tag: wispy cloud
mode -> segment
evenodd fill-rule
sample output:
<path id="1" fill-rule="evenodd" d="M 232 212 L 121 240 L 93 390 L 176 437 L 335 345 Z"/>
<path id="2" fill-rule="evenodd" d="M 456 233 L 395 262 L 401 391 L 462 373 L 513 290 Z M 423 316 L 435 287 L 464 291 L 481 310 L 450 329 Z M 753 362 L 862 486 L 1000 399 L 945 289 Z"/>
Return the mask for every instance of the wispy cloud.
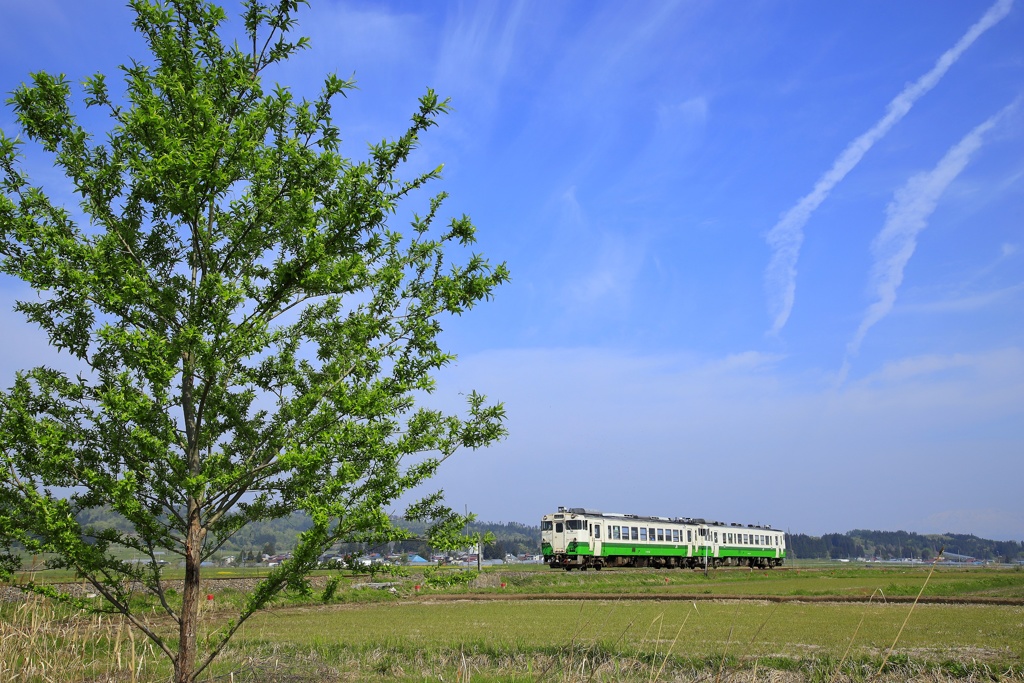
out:
<path id="1" fill-rule="evenodd" d="M 940 300 L 910 305 L 901 305 L 900 310 L 917 313 L 947 313 L 970 312 L 988 308 L 1009 298 L 1024 293 L 1024 282 L 1015 285 L 978 293 L 945 298 Z"/>
<path id="2" fill-rule="evenodd" d="M 860 161 L 869 149 L 908 113 L 916 101 L 933 88 L 956 61 L 984 32 L 996 24 L 1009 13 L 1014 0 L 997 0 L 979 21 L 973 25 L 955 45 L 938 59 L 932 69 L 902 91 L 890 102 L 883 117 L 866 132 L 851 142 L 835 161 L 832 166 L 817 182 L 812 191 L 785 213 L 766 236 L 773 253 L 765 275 L 769 301 L 769 313 L 774 317 L 770 333 L 777 334 L 785 326 L 794 304 L 796 284 L 796 266 L 804 235 L 803 229 L 812 214 L 828 196 L 831 191 Z"/>
<path id="3" fill-rule="evenodd" d="M 595 236 L 596 248 L 587 272 L 566 282 L 563 295 L 568 311 L 589 311 L 598 306 L 602 311 L 628 305 L 635 282 L 645 260 L 646 251 L 642 241 L 635 238 L 629 239 L 613 231 Z"/>
<path id="4" fill-rule="evenodd" d="M 498 92 L 509 68 L 516 48 L 516 35 L 524 20 L 525 5 L 522 1 L 506 5 L 502 3 L 470 5 L 470 11 L 459 10 L 449 17 L 440 48 L 436 70 L 438 86 L 458 100 L 473 98 L 477 100 L 483 99 L 485 107 L 488 111 L 495 106 Z"/>
<path id="5" fill-rule="evenodd" d="M 983 144 L 985 135 L 1016 105 L 1015 101 L 969 132 L 962 140 L 952 147 L 931 171 L 913 176 L 904 186 L 897 191 L 893 200 L 888 206 L 886 223 L 872 245 L 875 258 L 871 285 L 877 299 L 868 308 L 856 333 L 847 348 L 847 358 L 857 353 L 869 329 L 892 311 L 906 265 L 916 249 L 917 236 L 927 225 L 928 218 L 933 213 L 942 194 L 963 170 L 972 156 Z"/>

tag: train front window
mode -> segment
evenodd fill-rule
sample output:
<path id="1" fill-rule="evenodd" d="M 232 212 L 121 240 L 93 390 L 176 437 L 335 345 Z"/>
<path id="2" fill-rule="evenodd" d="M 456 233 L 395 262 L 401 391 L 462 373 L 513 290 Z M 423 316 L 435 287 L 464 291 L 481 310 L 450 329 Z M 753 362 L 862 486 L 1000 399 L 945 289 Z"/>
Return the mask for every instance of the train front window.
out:
<path id="1" fill-rule="evenodd" d="M 576 531 L 584 529 L 584 524 L 583 520 L 570 520 L 566 522 L 567 529 L 571 531 L 578 530 Z"/>
<path id="2" fill-rule="evenodd" d="M 550 531 L 553 529 L 553 525 L 552 521 L 542 521 L 541 526 L 541 531 Z"/>
<path id="3" fill-rule="evenodd" d="M 555 525 L 555 532 L 558 533 L 563 533 L 564 529 L 564 526 L 562 522 L 557 522 Z"/>

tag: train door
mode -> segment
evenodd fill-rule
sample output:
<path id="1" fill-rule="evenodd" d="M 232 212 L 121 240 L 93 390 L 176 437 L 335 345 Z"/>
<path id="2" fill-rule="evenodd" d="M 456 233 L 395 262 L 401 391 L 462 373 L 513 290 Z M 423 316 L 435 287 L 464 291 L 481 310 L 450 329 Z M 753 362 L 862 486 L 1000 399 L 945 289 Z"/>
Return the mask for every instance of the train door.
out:
<path id="1" fill-rule="evenodd" d="M 602 524 L 598 523 L 591 523 L 591 543 L 594 557 L 597 558 L 601 556 L 602 552 L 602 545 L 604 537 L 604 529 Z"/>
<path id="2" fill-rule="evenodd" d="M 707 557 L 709 543 L 708 534 L 708 530 L 706 526 L 701 526 L 696 529 L 697 543 L 697 555 L 703 557 Z"/>
<path id="3" fill-rule="evenodd" d="M 565 523 L 561 515 L 556 515 L 553 526 L 554 526 L 552 537 L 552 550 L 556 553 L 564 553 L 566 549 L 565 530 Z"/>

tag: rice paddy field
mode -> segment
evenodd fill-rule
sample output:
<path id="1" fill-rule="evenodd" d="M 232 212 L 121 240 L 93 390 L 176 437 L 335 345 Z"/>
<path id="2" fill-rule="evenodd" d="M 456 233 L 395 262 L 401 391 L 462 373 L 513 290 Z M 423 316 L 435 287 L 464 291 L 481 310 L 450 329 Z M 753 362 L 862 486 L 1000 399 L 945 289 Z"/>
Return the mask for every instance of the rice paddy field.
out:
<path id="1" fill-rule="evenodd" d="M 284 596 L 274 607 L 249 620 L 209 673 L 210 680 L 227 681 L 708 681 L 1024 681 L 1024 570 L 983 568 L 873 567 L 840 566 L 800 570 L 703 572 L 626 570 L 578 573 L 510 567 L 476 573 L 454 569 L 426 576 L 418 571 L 368 584 L 367 577 L 345 575 L 330 599 Z M 1 605 L 0 680 L 165 681 L 169 670 L 148 644 L 118 621 L 59 611 L 43 601 L 7 598 Z M 208 583 L 213 599 L 204 607 L 203 628 L 208 632 L 224 624 L 237 607 L 252 576 L 240 569 Z"/>

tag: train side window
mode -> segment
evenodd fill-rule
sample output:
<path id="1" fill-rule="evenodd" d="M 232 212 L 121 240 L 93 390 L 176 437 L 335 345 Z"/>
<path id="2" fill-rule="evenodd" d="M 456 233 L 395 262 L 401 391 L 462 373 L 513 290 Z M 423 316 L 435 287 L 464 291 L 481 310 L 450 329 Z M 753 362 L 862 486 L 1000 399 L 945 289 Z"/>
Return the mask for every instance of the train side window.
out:
<path id="1" fill-rule="evenodd" d="M 673 540 L 674 544 L 679 542 L 679 530 L 677 529 L 673 529 L 672 532 Z"/>
<path id="2" fill-rule="evenodd" d="M 612 526 L 610 531 L 612 540 L 613 539 L 619 539 L 619 527 L 617 526 Z"/>
<path id="3" fill-rule="evenodd" d="M 687 542 L 691 544 L 693 540 L 692 535 L 692 529 L 687 529 Z"/>
<path id="4" fill-rule="evenodd" d="M 663 528 L 659 528 L 655 531 L 657 531 L 657 539 L 660 543 L 664 541 L 664 530 Z"/>
<path id="5" fill-rule="evenodd" d="M 631 540 L 638 540 L 638 528 L 636 527 L 632 527 L 631 530 Z"/>
<path id="6" fill-rule="evenodd" d="M 640 530 L 640 539 L 638 540 L 645 541 L 647 540 L 647 528 L 641 527 Z"/>
<path id="7" fill-rule="evenodd" d="M 719 535 L 717 531 L 715 531 L 714 534 L 714 542 L 717 543 L 718 543 L 719 539 Z"/>

